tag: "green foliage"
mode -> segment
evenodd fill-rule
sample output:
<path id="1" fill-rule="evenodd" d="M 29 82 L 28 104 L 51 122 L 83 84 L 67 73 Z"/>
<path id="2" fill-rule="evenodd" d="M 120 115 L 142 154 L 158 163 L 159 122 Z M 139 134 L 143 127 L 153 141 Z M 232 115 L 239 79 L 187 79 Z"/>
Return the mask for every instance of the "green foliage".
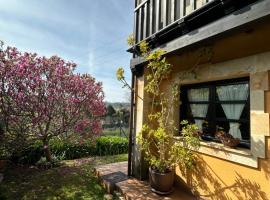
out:
<path id="1" fill-rule="evenodd" d="M 47 161 L 46 157 L 41 157 L 39 161 L 35 164 L 40 168 L 43 169 L 49 169 L 55 167 L 57 167 L 61 165 L 60 162 L 60 161 L 57 157 L 53 156 L 52 155 L 52 160 L 51 162 Z"/>
<path id="2" fill-rule="evenodd" d="M 89 156 L 100 155 L 113 155 L 120 154 L 128 152 L 128 139 L 116 136 L 103 136 L 99 138 L 98 137 L 95 143 L 92 141 L 87 141 L 81 144 L 60 139 L 54 139 L 50 141 L 50 149 L 53 156 L 53 162 L 57 160 L 67 160 L 80 158 Z M 43 146 L 41 142 L 37 142 L 32 145 L 24 151 L 19 154 L 14 155 L 11 159 L 14 162 L 24 164 L 34 164 L 36 163 L 45 166 L 50 164 L 42 160 L 44 156 Z M 50 163 L 53 164 L 55 163 Z"/>
<path id="3" fill-rule="evenodd" d="M 131 47 L 135 45 L 135 39 L 133 34 L 130 34 L 127 39 L 127 42 L 128 46 L 132 46 Z"/>
<path id="4" fill-rule="evenodd" d="M 113 106 L 112 105 L 108 105 L 106 109 L 107 113 L 106 111 L 106 115 L 112 117 L 116 112 Z"/>
<path id="5" fill-rule="evenodd" d="M 181 140 L 177 141 L 174 136 L 177 131 L 174 120 L 172 118 L 174 105 L 178 102 L 179 90 L 179 85 L 173 83 L 170 92 L 163 90 L 165 89 L 160 87 L 165 80 L 169 81 L 169 77 L 172 71 L 172 65 L 168 63 L 164 55 L 166 52 L 161 49 L 151 51 L 147 43 L 144 41 L 139 44 L 141 56 L 148 61 L 147 69 L 144 73 L 147 81 L 144 89 L 148 93 L 150 98 L 152 98 L 152 105 L 151 110 L 148 116 L 149 122 L 144 125 L 137 137 L 137 141 L 141 149 L 145 154 L 145 158 L 154 169 L 160 172 L 166 172 L 166 170 L 171 169 L 176 165 L 179 164 L 183 165 L 188 168 L 192 167 L 194 163 L 194 155 L 192 150 L 199 147 L 199 138 L 197 134 L 199 128 L 194 124 L 188 124 L 186 120 L 182 122 L 182 135 Z M 117 78 L 121 77 L 121 81 L 125 80 L 124 76 L 124 72 L 119 69 Z"/>
<path id="6" fill-rule="evenodd" d="M 179 94 L 179 87 L 176 83 L 172 85 L 171 94 L 165 94 L 161 88 L 163 81 L 169 78 L 173 67 L 166 61 L 166 57 L 164 57 L 165 51 L 161 49 L 150 52 L 147 44 L 142 42 L 140 49 L 144 58 L 149 61 L 147 66 L 148 72 L 147 77 L 147 83 L 145 87 L 145 90 L 152 98 L 152 109 L 148 116 L 149 120 L 149 123 L 143 126 L 142 130 L 137 139 L 141 149 L 144 151 L 146 159 L 153 168 L 160 172 L 166 172 L 166 170 L 171 169 L 176 165 L 179 164 L 183 165 L 188 168 L 191 168 L 194 163 L 194 156 L 192 151 L 199 146 L 199 138 L 195 133 L 199 131 L 195 124 L 188 124 L 186 120 L 182 122 L 182 137 L 180 141 L 175 140 L 174 136 L 177 129 L 174 125 L 174 120 L 169 116 L 172 116 L 172 110 L 173 106 L 177 101 Z"/>
<path id="7" fill-rule="evenodd" d="M 96 151 L 97 155 L 110 155 L 127 153 L 128 151 L 128 141 L 126 138 L 114 136 L 103 136 L 99 138 L 98 138 L 96 142 Z"/>
<path id="8" fill-rule="evenodd" d="M 118 81 L 119 79 L 119 81 L 123 79 L 125 79 L 124 74 L 124 69 L 121 67 L 120 66 L 117 70 L 116 74 L 117 78 Z"/>
<path id="9" fill-rule="evenodd" d="M 142 41 L 142 43 L 141 41 L 139 45 L 140 51 L 143 57 L 147 57 L 148 53 L 149 53 L 150 49 L 146 41 Z"/>

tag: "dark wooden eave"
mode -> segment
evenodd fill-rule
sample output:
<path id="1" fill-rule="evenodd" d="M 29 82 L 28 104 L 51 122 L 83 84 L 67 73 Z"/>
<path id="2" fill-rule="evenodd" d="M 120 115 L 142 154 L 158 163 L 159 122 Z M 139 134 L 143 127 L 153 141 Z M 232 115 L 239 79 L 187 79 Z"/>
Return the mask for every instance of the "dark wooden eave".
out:
<path id="1" fill-rule="evenodd" d="M 162 48 L 166 51 L 166 55 L 168 55 L 181 52 L 189 48 L 193 48 L 194 47 L 212 42 L 227 35 L 237 31 L 245 30 L 249 26 L 270 19 L 270 0 L 259 0 L 252 4 L 246 6 L 229 14 L 215 21 L 194 30 L 172 40 L 157 47 L 156 49 Z M 136 57 L 131 60 L 130 65 L 133 72 L 137 66 L 140 66 L 145 63 L 144 59 L 140 57 Z"/>

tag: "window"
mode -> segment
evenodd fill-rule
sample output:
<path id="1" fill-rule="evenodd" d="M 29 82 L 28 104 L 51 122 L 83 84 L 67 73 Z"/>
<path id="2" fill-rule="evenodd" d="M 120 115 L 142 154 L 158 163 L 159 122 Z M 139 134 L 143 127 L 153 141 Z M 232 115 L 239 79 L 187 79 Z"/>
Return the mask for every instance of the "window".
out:
<path id="1" fill-rule="evenodd" d="M 196 123 L 203 134 L 202 139 L 220 142 L 214 137 L 217 130 L 221 129 L 237 138 L 241 139 L 240 147 L 250 148 L 250 123 L 249 84 L 249 78 L 242 78 L 240 79 L 235 79 L 223 81 L 219 81 L 200 84 L 187 85 L 181 87 L 181 101 L 180 116 L 181 120 L 185 119 L 192 123 Z"/>

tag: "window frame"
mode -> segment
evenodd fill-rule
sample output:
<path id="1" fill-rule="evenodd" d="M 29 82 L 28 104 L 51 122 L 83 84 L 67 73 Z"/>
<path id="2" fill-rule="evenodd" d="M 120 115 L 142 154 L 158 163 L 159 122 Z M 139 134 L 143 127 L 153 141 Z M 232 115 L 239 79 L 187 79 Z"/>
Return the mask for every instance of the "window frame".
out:
<path id="1" fill-rule="evenodd" d="M 180 110 L 180 121 L 184 120 L 193 121 L 196 119 L 201 120 L 206 120 L 209 122 L 210 126 L 208 130 L 210 130 L 208 134 L 202 137 L 203 140 L 216 142 L 220 144 L 220 140 L 219 140 L 213 136 L 213 132 L 216 130 L 216 126 L 217 122 L 239 122 L 246 123 L 248 132 L 247 134 L 249 138 L 248 140 L 241 140 L 238 146 L 245 148 L 250 148 L 251 137 L 250 120 L 250 77 L 244 77 L 242 78 L 228 79 L 224 80 L 207 82 L 191 84 L 183 85 L 180 88 L 180 103 L 181 101 L 179 112 Z M 217 99 L 216 87 L 221 86 L 237 85 L 239 84 L 248 84 L 248 96 L 247 100 L 223 101 Z M 218 104 L 245 104 L 243 109 L 247 109 L 248 114 L 246 118 L 237 120 L 217 117 L 216 109 Z M 209 88 L 209 101 L 189 101 L 188 98 L 187 91 L 190 89 L 200 89 L 202 88 Z M 190 104 L 207 104 L 209 105 L 206 117 L 196 117 L 187 118 L 187 112 Z M 179 129 L 181 131 L 181 125 Z"/>

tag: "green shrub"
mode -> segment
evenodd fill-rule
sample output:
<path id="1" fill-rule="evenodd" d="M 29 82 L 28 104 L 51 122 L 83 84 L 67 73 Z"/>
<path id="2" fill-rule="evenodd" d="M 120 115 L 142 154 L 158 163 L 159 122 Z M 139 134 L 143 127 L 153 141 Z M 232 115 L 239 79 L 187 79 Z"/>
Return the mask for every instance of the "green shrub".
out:
<path id="1" fill-rule="evenodd" d="M 96 139 L 96 144 L 91 141 L 87 141 L 82 144 L 76 143 L 72 143 L 72 142 L 59 139 L 54 139 L 50 141 L 50 149 L 52 153 L 56 160 L 67 160 L 80 158 L 90 156 L 101 155 L 99 156 L 111 155 L 122 154 L 128 152 L 128 141 L 126 138 L 115 136 L 103 136 Z M 43 163 L 42 157 L 44 157 L 42 142 L 38 142 L 28 148 L 20 154 L 12 157 L 12 161 L 23 164 L 38 164 Z"/>
<path id="2" fill-rule="evenodd" d="M 60 166 L 60 160 L 58 160 L 58 158 L 53 155 L 52 157 L 52 161 L 50 162 L 49 163 L 46 159 L 46 157 L 41 157 L 39 161 L 36 162 L 37 167 L 39 167 L 41 169 L 49 169 L 51 168 Z"/>
<path id="3" fill-rule="evenodd" d="M 88 156 L 93 155 L 95 155 L 96 150 L 95 148 L 95 144 L 92 143 L 94 142 L 88 142 L 88 141 L 82 144 L 73 143 L 69 141 L 65 141 L 58 139 L 56 140 L 52 140 L 50 144 L 50 147 L 53 154 L 59 158 L 60 157 L 62 157 L 62 159 L 74 159 Z"/>
<path id="4" fill-rule="evenodd" d="M 96 142 L 96 145 L 97 155 L 103 156 L 104 155 L 112 155 L 126 153 L 128 152 L 128 141 L 126 138 L 114 136 L 103 136 L 99 138 L 98 138 Z"/>

